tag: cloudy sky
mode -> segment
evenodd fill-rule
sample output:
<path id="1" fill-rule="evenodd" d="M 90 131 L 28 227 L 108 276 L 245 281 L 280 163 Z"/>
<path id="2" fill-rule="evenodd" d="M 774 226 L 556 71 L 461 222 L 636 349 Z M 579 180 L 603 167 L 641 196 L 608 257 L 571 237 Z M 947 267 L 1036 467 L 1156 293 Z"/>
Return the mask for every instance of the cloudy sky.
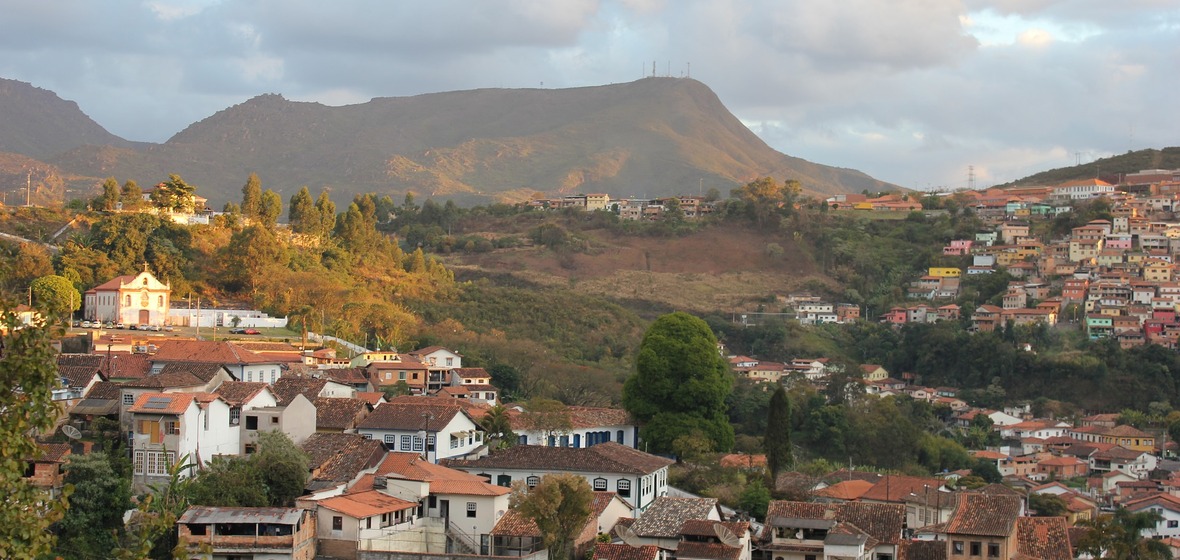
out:
<path id="1" fill-rule="evenodd" d="M 821 163 L 859 169 L 880 179 L 919 189 L 967 187 L 969 165 L 980 187 L 1133 149 L 1180 145 L 1180 1 L 1176 0 L 339 0 L 111 0 L 0 0 L 0 77 L 29 82 L 78 103 L 82 110 L 113 133 L 131 140 L 162 142 L 191 123 L 262 93 L 280 93 L 289 99 L 341 105 L 382 97 L 489 87 L 560 88 L 632 81 L 650 73 L 692 77 L 710 86 L 735 115 L 778 151 Z"/>

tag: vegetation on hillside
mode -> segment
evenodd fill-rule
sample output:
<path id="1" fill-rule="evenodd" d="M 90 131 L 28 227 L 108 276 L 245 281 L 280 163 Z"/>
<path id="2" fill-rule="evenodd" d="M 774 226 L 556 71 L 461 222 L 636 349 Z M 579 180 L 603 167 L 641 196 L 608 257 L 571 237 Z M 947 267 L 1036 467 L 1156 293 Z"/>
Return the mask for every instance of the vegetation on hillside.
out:
<path id="1" fill-rule="evenodd" d="M 1068 181 L 1101 178 L 1117 181 L 1120 176 L 1148 169 L 1180 169 L 1180 147 L 1167 147 L 1162 149 L 1149 149 L 1130 151 L 1123 154 L 1098 159 L 1088 163 L 1054 169 L 1037 173 L 1010 183 L 1014 185 L 1057 185 Z"/>

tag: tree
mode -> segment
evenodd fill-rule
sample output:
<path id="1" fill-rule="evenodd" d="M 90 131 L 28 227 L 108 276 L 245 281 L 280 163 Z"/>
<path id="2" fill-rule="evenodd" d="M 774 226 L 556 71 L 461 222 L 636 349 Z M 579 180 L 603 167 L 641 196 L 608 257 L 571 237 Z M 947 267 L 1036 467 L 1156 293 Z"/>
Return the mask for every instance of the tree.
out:
<path id="1" fill-rule="evenodd" d="M 1103 515 L 1096 519 L 1084 521 L 1078 524 L 1090 529 L 1077 543 L 1078 552 L 1097 558 L 1116 560 L 1169 560 L 1172 556 L 1169 548 L 1163 541 L 1145 537 L 1142 531 L 1155 528 L 1162 519 L 1162 515 L 1152 510 L 1147 510 L 1136 513 L 1132 513 L 1121 507 L 1112 515 Z"/>
<path id="2" fill-rule="evenodd" d="M 502 405 L 496 405 L 486 411 L 485 415 L 480 419 L 480 425 L 488 435 L 489 447 L 493 449 L 500 449 L 510 447 L 516 444 L 517 437 L 512 428 L 512 423 L 506 408 Z"/>
<path id="3" fill-rule="evenodd" d="M 0 344 L 0 410 L 5 411 L 0 416 L 0 488 L 4 488 L 4 499 L 0 501 L 0 557 L 28 559 L 50 552 L 56 538 L 47 529 L 63 517 L 66 505 L 64 497 L 57 499 L 51 497 L 48 491 L 34 486 L 24 477 L 27 461 L 39 455 L 40 449 L 31 434 L 51 431 L 60 412 L 50 393 L 58 384 L 58 372 L 52 343 L 55 333 L 44 321 L 18 328 L 22 324 L 9 304 L 3 304 L 0 313 Z"/>
<path id="4" fill-rule="evenodd" d="M 768 507 L 771 500 L 771 494 L 769 490 L 760 479 L 755 479 L 747 485 L 740 496 L 738 506 L 739 508 L 747 513 L 755 519 L 765 519 Z"/>
<path id="5" fill-rule="evenodd" d="M 74 487 L 69 499 L 69 507 L 58 528 L 58 548 L 74 558 L 104 558 L 120 542 L 124 529 L 123 514 L 132 507 L 130 481 L 112 468 L 112 463 L 105 453 L 98 452 L 82 455 L 71 455 L 64 467 L 65 473 L 64 482 Z"/>
<path id="6" fill-rule="evenodd" d="M 767 462 L 772 478 L 776 479 L 778 474 L 793 465 L 793 456 L 790 433 L 791 427 L 791 405 L 784 386 L 779 385 L 771 398 L 764 443 L 767 453 Z"/>
<path id="7" fill-rule="evenodd" d="M 572 556 L 574 540 L 586 525 L 590 516 L 593 493 L 589 483 L 582 477 L 575 474 L 545 475 L 536 487 L 526 491 L 523 487 L 518 487 L 511 497 L 510 506 L 515 509 L 524 517 L 533 521 L 542 534 L 543 542 L 549 551 L 549 557 L 558 560 L 568 560 Z"/>
<path id="8" fill-rule="evenodd" d="M 261 196 L 257 218 L 261 225 L 270 229 L 275 227 L 278 218 L 282 212 L 282 203 L 281 196 L 272 190 L 268 189 Z"/>
<path id="9" fill-rule="evenodd" d="M 51 258 L 44 246 L 33 243 L 21 243 L 18 248 L 16 254 L 11 263 L 11 273 L 9 277 L 11 283 L 8 287 L 15 292 L 24 292 L 33 280 L 40 277 L 54 274 Z"/>
<path id="10" fill-rule="evenodd" d="M 188 494 L 189 501 L 194 505 L 222 507 L 264 507 L 268 505 L 265 486 L 262 480 L 262 474 L 249 456 L 217 456 L 192 479 Z"/>
<path id="11" fill-rule="evenodd" d="M 242 189 L 242 202 L 240 207 L 243 216 L 250 219 L 256 219 L 259 215 L 261 208 L 262 192 L 260 179 L 256 173 L 251 173 Z"/>
<path id="12" fill-rule="evenodd" d="M 568 434 L 572 428 L 571 418 L 567 406 L 556 400 L 536 397 L 526 402 L 525 411 L 521 416 L 521 423 L 523 427 L 532 431 L 540 432 L 543 440 L 559 435 Z"/>
<path id="13" fill-rule="evenodd" d="M 53 315 L 68 316 L 81 307 L 81 295 L 70 280 L 62 276 L 54 275 L 48 275 L 34 280 L 30 286 L 34 300 L 38 307 Z"/>
<path id="14" fill-rule="evenodd" d="M 143 201 L 143 195 L 142 190 L 134 180 L 127 180 L 120 189 L 120 199 L 123 209 L 128 209 L 135 208 L 141 205 Z"/>
<path id="15" fill-rule="evenodd" d="M 336 204 L 329 198 L 329 194 L 326 190 L 321 192 L 316 201 L 315 205 L 318 211 L 320 222 L 316 233 L 322 237 L 327 237 L 333 232 L 336 222 Z"/>
<path id="16" fill-rule="evenodd" d="M 176 212 L 190 212 L 194 210 L 195 196 L 195 188 L 187 184 L 178 174 L 170 174 L 169 180 L 161 183 L 150 193 L 151 202 L 161 209 Z"/>
<path id="17" fill-rule="evenodd" d="M 704 320 L 682 312 L 660 316 L 645 333 L 636 360 L 636 373 L 626 380 L 623 390 L 623 406 L 643 425 L 642 434 L 650 449 L 659 452 L 670 451 L 677 437 L 699 430 L 712 440 L 717 451 L 727 451 L 733 446 L 734 431 L 726 416 L 726 399 L 733 382 L 724 359 L 718 351 L 716 338 Z"/>
<path id="18" fill-rule="evenodd" d="M 303 493 L 309 472 L 309 458 L 285 433 L 275 430 L 260 433 L 258 452 L 252 455 L 251 459 L 261 473 L 269 504 L 274 507 L 291 507 L 296 499 Z"/>
<path id="19" fill-rule="evenodd" d="M 307 186 L 303 186 L 290 200 L 288 212 L 288 219 L 292 232 L 306 234 L 318 234 L 321 226 L 319 212 Z"/>
<path id="20" fill-rule="evenodd" d="M 102 194 L 98 200 L 99 204 L 97 209 L 105 211 L 114 211 L 118 206 L 121 196 L 119 185 L 114 177 L 109 177 L 104 182 L 102 186 Z"/>
<path id="21" fill-rule="evenodd" d="M 1053 517 L 1065 515 L 1067 512 L 1067 504 L 1061 497 L 1053 494 L 1043 493 L 1030 493 L 1028 499 L 1028 505 L 1030 509 L 1034 511 L 1036 516 L 1045 517 Z"/>

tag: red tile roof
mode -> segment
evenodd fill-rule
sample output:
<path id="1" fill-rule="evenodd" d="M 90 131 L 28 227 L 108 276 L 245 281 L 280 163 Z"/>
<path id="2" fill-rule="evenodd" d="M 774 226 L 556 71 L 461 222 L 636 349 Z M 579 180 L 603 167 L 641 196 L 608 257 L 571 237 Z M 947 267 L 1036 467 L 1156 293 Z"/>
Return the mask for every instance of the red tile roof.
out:
<path id="1" fill-rule="evenodd" d="M 132 413 L 178 415 L 183 414 L 193 402 L 195 397 L 194 393 L 144 393 L 139 396 L 132 407 L 127 410 Z M 151 402 L 160 404 L 147 407 L 148 402 L 152 399 L 156 399 Z"/>
<path id="2" fill-rule="evenodd" d="M 224 399 L 232 406 L 241 406 L 263 391 L 269 391 L 267 383 L 262 382 L 225 381 L 213 391 Z"/>
<path id="3" fill-rule="evenodd" d="M 658 560 L 660 552 L 659 546 L 651 545 L 632 546 L 625 544 L 602 543 L 597 543 L 593 552 L 592 560 Z"/>
<path id="4" fill-rule="evenodd" d="M 1068 526 L 1064 517 L 1020 517 L 1017 522 L 1017 547 L 1019 554 L 1040 560 L 1072 560 L 1073 556 L 1071 548 Z"/>
<path id="5" fill-rule="evenodd" d="M 975 493 L 965 493 L 960 499 L 958 506 L 947 523 L 946 532 L 952 534 L 991 536 L 1006 536 L 1011 534 L 1013 525 L 1021 514 L 1022 502 L 1018 496 L 998 495 L 990 495 Z"/>
<path id="6" fill-rule="evenodd" d="M 521 469 L 540 469 L 548 471 L 569 471 L 629 474 L 648 474 L 670 465 L 673 461 L 653 455 L 613 442 L 607 442 L 584 448 L 577 448 L 519 445 L 506 449 L 494 451 L 485 457 L 473 460 L 449 460 L 447 464 L 469 469 L 494 468 Z"/>
<path id="7" fill-rule="evenodd" d="M 250 364 L 263 364 L 278 363 L 275 359 L 265 357 L 241 347 L 224 341 L 167 340 L 160 343 L 159 348 L 150 360 L 154 362 L 197 362 L 239 365 Z"/>
<path id="8" fill-rule="evenodd" d="M 370 490 L 362 492 L 347 494 L 318 501 L 319 506 L 359 519 L 387 513 L 417 508 L 419 503 L 399 499 L 375 490 Z"/>

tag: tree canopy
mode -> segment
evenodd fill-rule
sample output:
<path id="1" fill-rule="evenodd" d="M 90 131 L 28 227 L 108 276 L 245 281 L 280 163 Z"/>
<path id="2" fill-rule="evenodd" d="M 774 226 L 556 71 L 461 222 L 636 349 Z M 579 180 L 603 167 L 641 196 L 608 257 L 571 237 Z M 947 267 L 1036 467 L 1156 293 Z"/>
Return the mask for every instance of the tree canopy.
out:
<path id="1" fill-rule="evenodd" d="M 726 451 L 734 444 L 734 431 L 726 416 L 726 397 L 730 392 L 733 382 L 725 361 L 718 350 L 716 337 L 703 320 L 682 311 L 659 317 L 648 329 L 641 343 L 636 361 L 636 373 L 625 381 L 623 392 L 623 405 L 643 426 L 641 434 L 651 451 L 666 452 L 673 450 L 673 442 L 679 437 L 699 432 L 713 442 L 715 450 Z"/>
<path id="2" fill-rule="evenodd" d="M 574 474 L 551 474 L 543 477 L 537 486 L 528 491 L 520 486 L 511 498 L 510 505 L 524 517 L 533 521 L 542 534 L 544 544 L 549 550 L 550 558 L 567 559 L 571 557 L 573 542 L 589 520 L 593 498 L 592 489 L 584 477 Z"/>

